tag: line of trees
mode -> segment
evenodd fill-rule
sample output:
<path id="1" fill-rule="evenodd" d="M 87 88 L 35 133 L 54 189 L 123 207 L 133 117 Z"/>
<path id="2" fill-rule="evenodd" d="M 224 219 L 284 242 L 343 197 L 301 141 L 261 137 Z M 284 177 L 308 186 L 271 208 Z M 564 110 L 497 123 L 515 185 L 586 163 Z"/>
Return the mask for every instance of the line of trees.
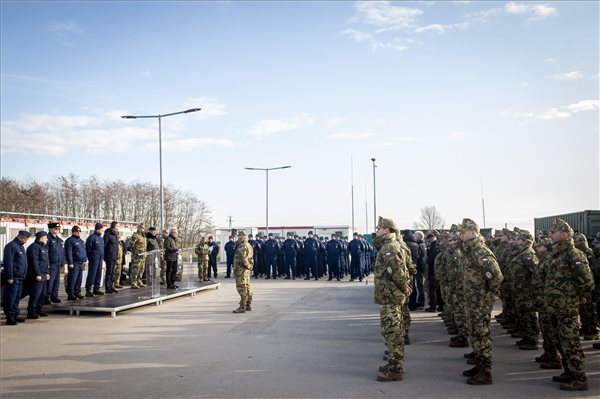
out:
<path id="1" fill-rule="evenodd" d="M 68 216 L 107 222 L 114 220 L 123 221 L 144 222 L 148 226 L 160 227 L 160 187 L 149 183 L 100 180 L 95 176 L 85 179 L 71 175 L 58 177 L 48 183 L 33 181 L 21 182 L 8 178 L 1 178 L 0 183 L 0 211 Z M 196 243 L 202 235 L 210 233 L 214 228 L 210 210 L 204 201 L 199 200 L 194 193 L 167 186 L 164 189 L 164 216 L 165 228 L 176 227 L 182 243 Z"/>

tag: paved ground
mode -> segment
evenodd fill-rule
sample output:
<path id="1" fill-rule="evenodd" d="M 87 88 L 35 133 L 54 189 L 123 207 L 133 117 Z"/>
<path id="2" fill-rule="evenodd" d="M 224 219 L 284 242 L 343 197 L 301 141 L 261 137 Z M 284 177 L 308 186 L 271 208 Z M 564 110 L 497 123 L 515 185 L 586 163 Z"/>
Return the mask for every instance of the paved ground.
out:
<path id="1" fill-rule="evenodd" d="M 560 391 L 550 377 L 561 372 L 556 370 L 543 370 L 532 360 L 540 351 L 520 351 L 498 325 L 494 323 L 494 385 L 475 387 L 466 384 L 460 372 L 469 367 L 461 356 L 468 350 L 448 347 L 448 336 L 439 318 L 429 312 L 414 312 L 411 333 L 412 344 L 406 348 L 405 381 L 382 383 L 374 381 L 384 348 L 379 333 L 378 308 L 373 302 L 373 286 L 362 283 L 314 281 L 252 280 L 255 298 L 253 312 L 238 315 L 230 313 L 237 305 L 238 296 L 232 280 L 220 278 L 222 288 L 166 302 L 161 306 L 153 306 L 122 312 L 114 319 L 105 314 L 73 317 L 63 313 L 52 313 L 50 317 L 14 326 L 1 326 L 1 376 L 0 397 L 6 398 L 339 398 L 598 398 L 600 394 L 600 351 L 592 351 L 590 342 L 583 343 L 587 357 L 590 391 L 574 393 Z"/>

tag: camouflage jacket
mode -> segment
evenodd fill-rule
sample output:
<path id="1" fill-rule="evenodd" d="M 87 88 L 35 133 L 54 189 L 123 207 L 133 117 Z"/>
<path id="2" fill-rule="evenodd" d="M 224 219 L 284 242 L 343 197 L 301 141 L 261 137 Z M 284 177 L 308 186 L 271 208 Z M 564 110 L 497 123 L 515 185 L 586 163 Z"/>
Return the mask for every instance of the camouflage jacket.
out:
<path id="1" fill-rule="evenodd" d="M 374 268 L 374 281 L 375 285 L 374 296 L 376 303 L 382 305 L 403 305 L 408 297 L 408 292 L 410 285 L 410 279 L 407 267 L 407 254 L 402 248 L 400 242 L 396 240 L 396 233 L 389 233 L 383 236 L 379 236 L 375 238 L 374 243 L 378 250 Z"/>
<path id="2" fill-rule="evenodd" d="M 200 241 L 202 242 L 198 243 L 195 249 L 195 253 L 198 257 L 198 261 L 201 262 L 203 261 L 208 262 L 209 258 L 210 251 L 207 243 L 203 241 Z"/>
<path id="3" fill-rule="evenodd" d="M 525 246 L 520 246 L 520 252 L 514 257 L 513 257 L 508 268 L 508 276 L 505 272 L 504 277 L 508 279 L 508 282 L 512 291 L 520 296 L 530 296 L 531 282 L 532 275 L 538 264 L 539 260 L 535 254 L 531 245 L 527 245 Z"/>
<path id="4" fill-rule="evenodd" d="M 461 255 L 459 259 L 464 274 L 463 279 L 464 283 L 464 287 L 467 292 L 466 297 L 476 301 L 490 293 L 495 293 L 499 288 L 503 280 L 503 276 L 495 257 L 491 250 L 485 246 L 483 239 L 479 237 L 474 238 L 463 242 Z"/>
<path id="5" fill-rule="evenodd" d="M 139 255 L 147 251 L 147 247 L 146 238 L 143 232 L 135 232 L 132 236 L 129 245 L 131 251 L 134 258 L 145 257 L 145 255 Z"/>
<path id="6" fill-rule="evenodd" d="M 459 260 L 461 256 L 461 242 L 454 242 L 449 245 L 449 252 L 448 262 L 446 266 L 449 284 L 456 289 L 457 283 L 461 282 L 462 276 L 459 266 Z"/>
<path id="7" fill-rule="evenodd" d="M 551 256 L 545 269 L 546 275 L 544 289 L 544 294 L 548 308 L 557 313 L 569 315 L 578 315 L 579 299 L 591 291 L 594 287 L 594 283 L 591 271 L 584 253 L 574 247 L 573 239 L 570 239 L 565 241 L 553 244 Z"/>
<path id="8" fill-rule="evenodd" d="M 237 242 L 236 245 L 233 263 L 233 268 L 234 276 L 238 277 L 245 276 L 250 276 L 253 269 L 253 248 L 249 243 L 247 237 L 240 237 Z"/>
<path id="9" fill-rule="evenodd" d="M 448 245 L 443 245 L 445 246 L 440 245 L 440 251 L 434 262 L 434 272 L 437 279 L 445 288 L 448 280 L 447 275 L 447 268 L 449 253 Z"/>
<path id="10" fill-rule="evenodd" d="M 597 303 L 600 301 L 600 249 L 594 248 L 594 255 L 595 255 L 593 264 L 591 265 L 591 269 L 594 280 L 595 286 L 593 293 L 593 297 Z"/>
<path id="11" fill-rule="evenodd" d="M 533 308 L 536 311 L 545 312 L 544 283 L 545 285 L 546 271 L 550 258 L 550 254 L 546 252 L 537 254 L 539 262 L 533 271 L 531 278 L 531 297 Z"/>

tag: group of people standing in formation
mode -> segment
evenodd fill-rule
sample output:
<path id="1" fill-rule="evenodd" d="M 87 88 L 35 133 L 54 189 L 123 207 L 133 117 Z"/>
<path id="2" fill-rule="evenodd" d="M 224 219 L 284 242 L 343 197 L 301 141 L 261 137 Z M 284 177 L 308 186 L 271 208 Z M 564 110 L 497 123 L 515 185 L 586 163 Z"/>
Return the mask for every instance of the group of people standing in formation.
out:
<path id="1" fill-rule="evenodd" d="M 562 390 L 575 391 L 588 389 L 584 355 L 580 340 L 595 340 L 599 338 L 598 310 L 600 306 L 600 232 L 595 238 L 593 250 L 589 248 L 585 235 L 574 236 L 574 230 L 564 221 L 558 218 L 549 232 L 539 231 L 536 240 L 526 229 L 498 230 L 494 237 L 483 238 L 476 223 L 469 219 L 464 219 L 460 225 L 453 225 L 448 232 L 431 232 L 426 240 L 429 251 L 427 258 L 430 301 L 428 311 L 438 311 L 448 329 L 451 347 L 472 347 L 472 352 L 463 355 L 473 367 L 463 371 L 469 385 L 492 385 L 492 360 L 491 315 L 497 295 L 502 299 L 503 311 L 495 317 L 514 338 L 521 338 L 516 344 L 520 350 L 537 350 L 540 331 L 543 338 L 543 354 L 534 359 L 545 369 L 562 369 L 563 373 L 552 378 Z M 384 358 L 388 362 L 379 369 L 378 381 L 403 380 L 404 345 L 408 343 L 408 331 L 410 324 L 408 302 L 415 286 L 416 266 L 414 253 L 401 236 L 397 227 L 390 219 L 380 218 L 374 243 L 378 251 L 375 266 L 375 301 L 380 305 L 381 331 L 386 347 Z M 593 343 L 593 349 L 600 349 L 600 343 Z"/>
<path id="2" fill-rule="evenodd" d="M 115 293 L 122 288 L 123 268 L 126 253 L 131 251 L 130 280 L 132 289 L 138 289 L 145 286 L 144 281 L 145 272 L 152 278 L 154 264 L 160 262 L 161 284 L 167 284 L 167 289 L 176 289 L 175 281 L 178 269 L 178 258 L 180 250 L 177 241 L 177 229 L 163 230 L 163 236 L 159 238 L 156 228 L 150 227 L 146 233 L 146 224 L 140 223 L 131 238 L 124 240 L 119 232 L 119 222 L 113 221 L 107 229 L 100 223 L 95 224 L 94 231 L 84 242 L 81 236 L 81 228 L 76 225 L 72 227 L 70 237 L 63 241 L 59 234 L 60 223 L 48 223 L 49 232 L 40 231 L 35 234 L 35 241 L 25 249 L 25 245 L 31 236 L 30 232 L 23 230 L 19 231 L 17 237 L 4 247 L 2 283 L 2 302 L 8 325 L 15 325 L 29 319 L 49 316 L 43 309 L 43 305 L 62 302 L 59 296 L 60 272 L 66 263 L 67 269 L 64 281 L 64 285 L 68 301 L 76 301 L 83 298 Z M 26 318 L 20 315 L 19 306 L 20 300 L 29 295 Z M 85 283 L 85 295 L 81 293 L 83 270 L 87 270 L 87 277 Z M 105 268 L 104 282 L 101 281 L 104 261 Z M 104 284 L 104 292 L 100 289 Z"/>
<path id="3" fill-rule="evenodd" d="M 348 238 L 333 233 L 330 239 L 326 237 L 317 237 L 311 230 L 306 237 L 300 237 L 291 233 L 287 233 L 287 239 L 276 237 L 270 232 L 265 239 L 259 232 L 255 240 L 252 234 L 247 235 L 247 240 L 253 251 L 253 271 L 252 276 L 256 278 L 275 279 L 279 278 L 288 279 L 304 278 L 306 280 L 328 277 L 329 282 L 334 279 L 340 281 L 349 275 L 351 281 L 361 281 L 372 272 L 373 247 L 365 238 L 358 233 L 354 233 L 353 239 L 348 243 Z M 224 248 L 226 255 L 227 267 L 226 278 L 230 277 L 234 262 L 236 243 L 232 234 Z M 203 244 L 202 240 L 195 251 L 199 255 L 198 248 Z M 199 258 L 199 274 L 201 269 Z"/>
<path id="4" fill-rule="evenodd" d="M 596 237 L 591 250 L 584 235 L 576 235 L 566 221 L 557 219 L 549 232 L 541 231 L 534 237 L 528 231 L 516 228 L 497 230 L 494 237 L 482 238 L 477 224 L 469 218 L 443 232 L 431 231 L 424 240 L 423 232 L 400 231 L 392 220 L 380 217 L 371 243 L 356 232 L 350 242 L 334 234 L 330 239 L 319 239 L 310 232 L 305 240 L 289 233 L 286 240 L 257 236 L 256 240 L 240 230 L 236 242 L 231 235 L 224 249 L 227 256 L 227 277 L 235 276 L 240 302 L 234 313 L 251 312 L 252 292 L 250 286 L 251 277 L 317 280 L 328 275 L 328 280 L 340 280 L 349 275 L 350 281 L 360 280 L 374 272 L 375 302 L 380 305 L 381 332 L 386 347 L 384 357 L 387 363 L 379 368 L 378 381 L 395 381 L 403 379 L 404 345 L 409 344 L 410 312 L 424 306 L 426 284 L 429 289 L 429 312 L 438 311 L 448 329 L 451 347 L 472 347 L 472 352 L 463 355 L 473 367 L 462 372 L 471 386 L 492 384 L 491 314 L 497 295 L 502 299 L 503 311 L 495 318 L 515 338 L 521 338 L 516 343 L 520 350 L 537 350 L 541 332 L 544 353 L 534 359 L 545 369 L 563 369 L 563 373 L 552 378 L 562 390 L 588 390 L 584 356 L 580 340 L 599 340 L 600 280 L 600 232 Z M 117 292 L 121 287 L 122 268 L 127 250 L 132 253 L 130 276 L 132 290 L 145 287 L 143 278 L 147 263 L 160 262 L 161 283 L 174 290 L 178 268 L 179 246 L 176 229 L 164 230 L 160 238 L 155 228 L 140 224 L 132 237 L 125 242 L 119 232 L 119 224 L 115 220 L 107 229 L 99 222 L 85 242 L 80 238 L 81 228 L 73 226 L 71 236 L 63 242 L 59 235 L 60 223 L 48 223 L 49 232 L 40 231 L 35 234 L 35 241 L 24 250 L 31 233 L 23 230 L 4 248 L 2 284 L 2 300 L 7 326 L 26 321 L 19 313 L 19 301 L 28 295 L 27 320 L 49 315 L 42 308 L 45 304 L 62 302 L 58 295 L 60 271 L 67 264 L 65 287 L 69 301 Z M 198 277 L 202 282 L 217 276 L 217 257 L 220 247 L 210 236 L 194 248 L 198 258 Z M 106 265 L 103 293 L 100 282 L 103 261 Z M 83 270 L 87 267 L 84 296 L 81 292 Z M 153 266 L 147 271 L 153 279 Z M 593 348 L 600 349 L 600 343 L 594 343 Z"/>

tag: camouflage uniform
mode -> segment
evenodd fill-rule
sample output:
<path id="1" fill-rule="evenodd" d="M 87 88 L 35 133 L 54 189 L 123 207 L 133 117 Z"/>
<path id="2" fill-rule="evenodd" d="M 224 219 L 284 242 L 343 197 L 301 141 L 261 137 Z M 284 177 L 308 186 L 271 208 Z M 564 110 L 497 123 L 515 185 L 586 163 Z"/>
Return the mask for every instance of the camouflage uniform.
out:
<path id="1" fill-rule="evenodd" d="M 115 263 L 115 267 L 114 278 L 113 289 L 121 287 L 120 285 L 122 269 L 123 257 L 123 248 L 122 241 L 118 240 L 118 255 L 117 259 Z"/>
<path id="2" fill-rule="evenodd" d="M 132 288 L 143 287 L 146 285 L 142 283 L 142 278 L 145 267 L 145 255 L 140 255 L 147 251 L 147 247 L 146 238 L 143 230 L 142 231 L 138 231 L 132 235 L 129 245 L 129 247 L 132 253 L 132 268 L 130 276 Z M 145 225 L 139 225 L 143 229 L 145 229 Z"/>
<path id="3" fill-rule="evenodd" d="M 416 266 L 413 261 L 410 250 L 408 246 L 404 241 L 400 234 L 396 234 L 396 238 L 401 247 L 402 251 L 404 252 L 405 266 L 408 272 L 408 276 L 412 276 L 416 274 Z M 411 321 L 412 321 L 409 308 L 409 302 L 410 301 L 406 300 L 403 305 L 402 309 L 403 327 L 404 332 L 405 344 L 409 344 L 410 340 L 409 336 L 410 330 Z M 412 290 L 412 278 L 409 277 L 409 285 Z"/>
<path id="4" fill-rule="evenodd" d="M 499 289 L 502 282 L 503 276 L 493 253 L 485 245 L 481 236 L 477 236 L 463 241 L 460 262 L 464 272 L 464 281 L 465 297 L 468 298 L 466 310 L 466 316 L 469 341 L 473 349 L 477 366 L 469 370 L 471 378 L 467 382 L 474 385 L 485 384 L 491 384 L 492 348 L 490 325 L 491 312 L 495 302 L 495 292 Z M 479 234 L 479 228 L 476 223 L 469 219 L 464 219 L 460 231 L 475 231 Z"/>
<path id="5" fill-rule="evenodd" d="M 594 256 L 594 262 L 591 266 L 591 269 L 595 284 L 595 288 L 592 294 L 592 299 L 596 306 L 597 318 L 600 319 L 600 233 L 598 233 L 595 239 L 595 242 L 593 250 Z M 596 343 L 592 346 L 597 349 L 600 349 L 600 343 Z"/>
<path id="6" fill-rule="evenodd" d="M 600 331 L 600 327 L 598 323 L 596 304 L 592 299 L 592 290 L 584 294 L 585 303 L 579 305 L 579 309 L 581 325 L 580 334 L 584 336 L 584 339 L 589 340 L 597 339 Z M 594 264 L 595 257 L 593 251 L 588 245 L 586 236 L 582 234 L 579 234 L 574 237 L 574 241 L 575 247 L 584 253 L 591 268 Z"/>
<path id="7" fill-rule="evenodd" d="M 434 262 L 435 275 L 439 282 L 441 287 L 441 291 L 444 304 L 444 308 L 442 314 L 442 318 L 449 321 L 453 319 L 452 311 L 452 307 L 448 299 L 448 287 L 447 268 L 448 260 L 450 253 L 448 244 L 444 245 L 440 244 L 440 251 Z"/>
<path id="8" fill-rule="evenodd" d="M 200 241 L 195 248 L 195 252 L 198 257 L 198 277 L 200 281 L 208 281 L 208 269 L 209 255 L 210 251 L 208 246 L 203 236 Z"/>
<path id="9" fill-rule="evenodd" d="M 374 245 L 378 250 L 374 270 L 374 282 L 375 286 L 374 295 L 375 303 L 380 304 L 381 333 L 385 344 L 389 351 L 388 362 L 382 373 L 376 378 L 380 381 L 398 380 L 402 378 L 404 357 L 405 334 L 403 324 L 403 308 L 408 298 L 410 290 L 410 280 L 409 273 L 406 267 L 407 261 L 407 255 L 397 239 L 396 233 L 398 230 L 393 221 L 380 217 L 378 222 L 379 228 L 386 228 L 391 231 L 387 234 L 374 238 Z"/>
<path id="10" fill-rule="evenodd" d="M 250 287 L 250 280 L 253 268 L 253 247 L 248 243 L 248 238 L 244 232 L 240 232 L 238 235 L 238 239 L 236 246 L 233 263 L 233 271 L 236 281 L 236 287 L 241 299 L 240 298 L 239 308 L 233 311 L 236 313 L 242 313 L 251 310 L 252 294 Z"/>
<path id="11" fill-rule="evenodd" d="M 579 337 L 578 312 L 580 298 L 595 286 L 585 254 L 575 248 L 572 238 L 573 231 L 570 226 L 561 219 L 557 219 L 551 231 L 566 232 L 569 238 L 552 244 L 551 256 L 546 273 L 544 292 L 547 303 L 552 328 L 550 334 L 560 351 L 564 371 L 563 375 L 554 378 L 555 381 L 566 382 L 561 385 L 561 389 L 572 390 L 587 390 L 587 377 L 585 373 L 585 360 Z"/>
<path id="12" fill-rule="evenodd" d="M 465 271 L 463 262 L 461 262 L 462 252 L 462 246 L 460 242 L 453 244 L 453 255 L 450 260 L 449 269 L 453 270 L 452 293 L 452 299 L 455 325 L 458 332 L 458 339 L 450 346 L 456 346 L 458 347 L 467 346 L 469 331 L 467 324 L 467 312 L 466 308 L 470 301 L 466 299 L 465 282 Z"/>
<path id="13" fill-rule="evenodd" d="M 516 327 L 520 336 L 523 338 L 522 344 L 524 349 L 537 349 L 539 330 L 531 296 L 531 285 L 532 275 L 537 266 L 539 261 L 533 250 L 532 246 L 533 238 L 529 232 L 522 230 L 518 233 L 518 238 L 526 243 L 515 244 L 515 248 L 517 255 L 513 257 L 508 268 L 510 273 L 509 280 L 510 290 L 513 295 L 516 313 Z"/>

